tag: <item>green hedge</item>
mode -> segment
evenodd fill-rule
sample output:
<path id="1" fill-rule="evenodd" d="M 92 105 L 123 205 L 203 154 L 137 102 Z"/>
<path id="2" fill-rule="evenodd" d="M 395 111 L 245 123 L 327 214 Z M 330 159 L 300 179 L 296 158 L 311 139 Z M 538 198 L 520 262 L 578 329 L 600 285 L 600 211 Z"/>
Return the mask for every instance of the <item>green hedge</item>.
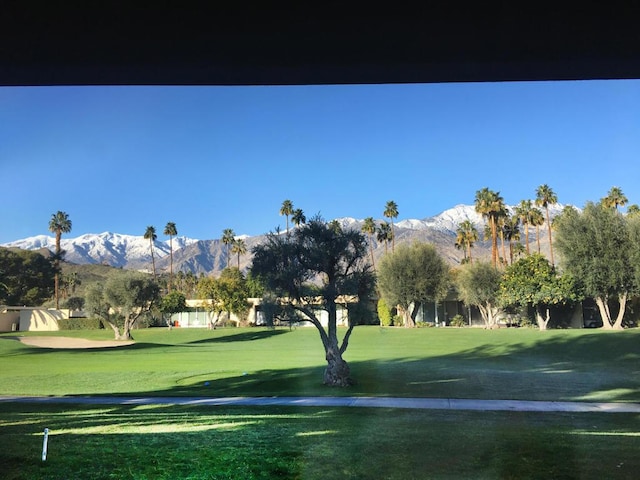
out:
<path id="1" fill-rule="evenodd" d="M 71 318 L 58 321 L 59 330 L 94 330 L 103 329 L 104 327 L 100 319 L 96 318 Z"/>

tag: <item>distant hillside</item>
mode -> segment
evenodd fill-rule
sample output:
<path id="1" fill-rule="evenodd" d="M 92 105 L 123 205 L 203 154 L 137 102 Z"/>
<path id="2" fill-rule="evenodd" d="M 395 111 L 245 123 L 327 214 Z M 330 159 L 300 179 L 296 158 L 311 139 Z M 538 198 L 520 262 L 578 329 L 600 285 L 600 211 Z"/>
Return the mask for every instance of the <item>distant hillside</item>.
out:
<path id="1" fill-rule="evenodd" d="M 152 268 L 149 242 L 141 236 L 133 236 L 107 232 L 100 234 L 88 234 L 73 238 L 63 238 L 61 244 L 66 253 L 65 260 L 70 263 L 102 265 L 150 272 Z M 435 216 L 419 220 L 413 219 L 401 220 L 395 223 L 396 245 L 408 242 L 421 241 L 432 243 L 451 265 L 459 264 L 463 258 L 463 252 L 455 248 L 456 229 L 461 222 L 468 219 L 475 224 L 482 238 L 485 223 L 472 205 L 458 205 Z M 227 258 L 227 248 L 219 239 L 209 240 L 197 240 L 185 237 L 177 237 L 173 239 L 174 253 L 174 271 L 210 274 L 219 272 L 229 264 L 237 266 L 237 256 L 231 254 Z M 8 243 L 3 246 L 34 250 L 44 249 L 54 250 L 55 238 L 41 235 Z M 169 241 L 153 243 L 157 272 L 169 272 Z M 266 238 L 262 235 L 253 237 L 243 237 L 247 245 L 247 254 L 240 257 L 240 269 L 246 269 L 250 265 L 252 248 Z M 490 242 L 479 241 L 472 252 L 475 258 L 490 258 Z M 362 229 L 363 220 L 346 217 L 337 219 L 344 228 Z M 378 260 L 385 252 L 385 247 L 373 237 L 374 257 Z M 547 228 L 540 228 L 543 253 L 548 253 Z M 531 250 L 536 251 L 535 230 L 531 228 L 529 232 L 529 241 Z M 551 211 L 553 217 L 562 210 L 563 205 L 554 205 Z M 96 269 L 92 274 L 108 271 Z"/>

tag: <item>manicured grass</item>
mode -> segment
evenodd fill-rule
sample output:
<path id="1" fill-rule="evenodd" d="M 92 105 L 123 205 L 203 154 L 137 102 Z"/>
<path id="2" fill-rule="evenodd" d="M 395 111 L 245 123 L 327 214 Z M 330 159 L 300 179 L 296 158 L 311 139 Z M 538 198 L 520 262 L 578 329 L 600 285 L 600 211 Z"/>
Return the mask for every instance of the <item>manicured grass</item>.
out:
<path id="1" fill-rule="evenodd" d="M 619 479 L 636 478 L 640 467 L 640 420 L 637 415 L 495 412 L 427 411 L 385 409 L 196 407 L 168 406 L 119 406 L 113 407 L 3 404 L 0 416 L 0 462 L 3 479 L 263 479 L 458 479 Z M 42 432 L 45 427 L 51 429 L 47 462 L 41 460 Z"/>
<path id="2" fill-rule="evenodd" d="M 519 478 L 608 479 L 635 478 L 640 468 L 640 416 L 632 414 L 425 411 L 400 409 L 255 407 L 107 406 L 1 403 L 0 408 L 0 476 L 4 479 L 397 479 Z M 315 329 L 223 329 L 217 330 L 155 329 L 135 331 L 135 346 L 90 350 L 55 350 L 30 347 L 0 335 L 0 393 L 23 395 L 74 395 L 78 394 L 235 396 L 240 395 L 361 395 L 546 400 L 640 401 L 640 329 L 621 332 L 573 331 L 430 329 L 411 330 L 371 327 L 357 327 L 346 355 L 358 384 L 349 389 L 331 389 L 321 385 L 324 355 Z M 42 333 L 96 339 L 111 339 L 108 331 Z M 43 428 L 51 429 L 48 460 L 40 461 Z"/>
<path id="3" fill-rule="evenodd" d="M 477 329 L 399 329 L 358 326 L 353 335 L 346 356 L 357 384 L 349 389 L 329 389 L 321 384 L 324 355 L 317 332 L 313 328 L 283 329 L 220 329 L 212 331 L 196 329 L 150 329 L 135 331 L 136 345 L 94 350 L 56 350 L 31 347 L 0 337 L 0 357 L 3 367 L 0 376 L 0 390 L 3 394 L 42 395 L 102 394 L 184 396 L 361 395 L 536 400 L 640 401 L 640 329 L 615 332 L 584 330 L 558 330 L 545 332 L 523 329 L 488 331 Z M 110 340 L 109 331 L 53 332 L 58 335 Z"/>

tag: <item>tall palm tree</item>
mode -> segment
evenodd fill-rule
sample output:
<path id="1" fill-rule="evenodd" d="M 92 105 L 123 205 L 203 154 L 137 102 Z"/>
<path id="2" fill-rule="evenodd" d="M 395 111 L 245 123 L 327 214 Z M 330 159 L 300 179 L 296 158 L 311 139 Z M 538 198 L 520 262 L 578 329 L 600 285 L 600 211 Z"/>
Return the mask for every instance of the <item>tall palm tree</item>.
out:
<path id="1" fill-rule="evenodd" d="M 532 208 L 529 218 L 530 225 L 535 226 L 536 230 L 537 251 L 539 255 L 541 252 L 540 238 L 540 234 L 539 227 L 543 225 L 545 220 L 543 215 L 541 211 L 536 208 Z"/>
<path id="2" fill-rule="evenodd" d="M 476 192 L 475 201 L 475 210 L 485 218 L 488 220 L 491 234 L 492 248 L 492 263 L 495 268 L 497 266 L 498 254 L 497 238 L 498 236 L 497 219 L 500 214 L 505 208 L 503 199 L 498 192 L 491 191 L 486 186 L 484 188 Z"/>
<path id="3" fill-rule="evenodd" d="M 602 202 L 606 207 L 618 209 L 618 206 L 624 206 L 627 204 L 628 200 L 620 188 L 615 186 L 610 189 L 607 196 L 602 199 Z"/>
<path id="4" fill-rule="evenodd" d="M 393 219 L 398 217 L 399 212 L 398 211 L 398 207 L 396 203 L 392 199 L 386 203 L 384 212 L 383 213 L 384 217 L 391 219 L 391 230 L 392 252 L 393 252 L 395 248 L 395 237 L 394 224 Z"/>
<path id="5" fill-rule="evenodd" d="M 155 264 L 154 251 L 153 247 L 154 243 L 157 238 L 156 231 L 154 226 L 147 226 L 144 235 L 144 239 L 149 239 L 152 262 L 152 268 L 153 272 L 154 280 L 156 279 L 156 269 Z"/>
<path id="6" fill-rule="evenodd" d="M 231 252 L 237 254 L 237 261 L 238 271 L 240 268 L 240 256 L 246 253 L 247 252 L 247 248 L 246 243 L 243 239 L 239 238 L 240 239 L 234 239 L 234 240 L 231 247 Z"/>
<path id="7" fill-rule="evenodd" d="M 500 238 L 502 254 L 502 263 L 507 263 L 506 250 L 505 246 L 506 232 L 506 225 L 509 221 L 510 217 L 509 214 L 504 205 L 502 207 L 496 215 L 496 224 L 499 238 Z"/>
<path id="8" fill-rule="evenodd" d="M 554 266 L 555 265 L 554 260 L 553 248 L 550 217 L 549 210 L 549 205 L 556 204 L 558 199 L 557 200 L 557 196 L 549 186 L 543 183 L 536 191 L 536 205 L 543 207 L 546 211 L 546 219 L 548 227 L 549 240 L 550 248 L 550 255 L 551 265 Z"/>
<path id="9" fill-rule="evenodd" d="M 64 253 L 61 249 L 61 237 L 62 233 L 67 233 L 71 231 L 72 227 L 72 223 L 67 213 L 58 210 L 51 218 L 49 224 L 49 231 L 55 234 L 55 261 L 54 292 L 56 305 L 56 309 L 59 309 L 59 286 L 60 262 Z"/>
<path id="10" fill-rule="evenodd" d="M 375 272 L 375 266 L 373 246 L 373 236 L 376 232 L 376 223 L 373 217 L 368 217 L 364 219 L 364 221 L 361 230 L 368 235 L 370 251 L 372 266 Z"/>
<path id="11" fill-rule="evenodd" d="M 471 250 L 477 240 L 478 242 L 479 233 L 475 226 L 471 221 L 467 219 L 461 222 L 458 226 L 456 232 L 456 243 L 460 244 L 465 250 L 465 257 L 469 263 L 472 263 L 472 255 Z"/>
<path id="12" fill-rule="evenodd" d="M 293 211 L 292 216 L 292 222 L 298 227 L 302 224 L 306 224 L 306 217 L 304 214 L 303 210 L 298 208 Z"/>
<path id="13" fill-rule="evenodd" d="M 393 238 L 393 231 L 389 223 L 385 222 L 381 222 L 377 229 L 377 238 L 378 242 L 384 242 L 385 248 L 385 254 L 388 253 L 388 245 L 389 241 Z"/>
<path id="14" fill-rule="evenodd" d="M 226 266 L 228 269 L 229 265 L 229 259 L 230 255 L 229 254 L 230 246 L 234 243 L 235 239 L 235 234 L 233 230 L 229 228 L 223 230 L 223 233 L 221 241 L 226 247 L 226 255 L 227 259 Z"/>
<path id="15" fill-rule="evenodd" d="M 286 217 L 286 231 L 288 235 L 289 231 L 289 216 L 292 215 L 294 210 L 293 205 L 291 201 L 287 199 L 288 200 L 284 200 L 280 209 L 280 215 L 285 215 Z"/>
<path id="16" fill-rule="evenodd" d="M 514 258 L 514 243 L 520 241 L 520 219 L 518 215 L 514 215 L 512 216 L 508 216 L 504 223 L 502 227 L 504 239 L 509 243 L 509 264 L 513 264 Z"/>
<path id="17" fill-rule="evenodd" d="M 532 208 L 533 208 L 531 200 L 521 200 L 521 201 L 515 210 L 516 214 L 519 218 L 522 223 L 524 227 L 524 242 L 526 250 L 527 256 L 530 252 L 529 247 L 529 227 L 531 224 L 530 220 L 531 212 Z"/>
<path id="18" fill-rule="evenodd" d="M 172 238 L 177 235 L 177 229 L 175 223 L 171 222 L 168 222 L 165 227 L 163 231 L 164 235 L 168 235 L 170 239 L 170 270 L 169 287 L 169 291 L 171 291 L 173 278 L 173 257 Z"/>

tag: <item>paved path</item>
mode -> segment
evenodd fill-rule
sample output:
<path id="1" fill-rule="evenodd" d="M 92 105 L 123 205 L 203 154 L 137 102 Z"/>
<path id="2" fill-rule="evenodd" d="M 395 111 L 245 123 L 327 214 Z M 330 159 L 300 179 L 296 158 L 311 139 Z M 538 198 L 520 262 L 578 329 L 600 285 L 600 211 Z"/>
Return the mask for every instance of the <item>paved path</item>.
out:
<path id="1" fill-rule="evenodd" d="M 337 407 L 397 408 L 414 409 L 497 411 L 564 412 L 631 413 L 640 413 L 640 403 L 536 401 L 417 398 L 381 397 L 220 397 L 216 398 L 206 397 L 140 397 L 92 396 L 53 397 L 0 396 L 0 403 L 17 402 L 29 403 L 115 405 L 150 405 L 157 404 L 203 406 L 280 406 Z"/>

